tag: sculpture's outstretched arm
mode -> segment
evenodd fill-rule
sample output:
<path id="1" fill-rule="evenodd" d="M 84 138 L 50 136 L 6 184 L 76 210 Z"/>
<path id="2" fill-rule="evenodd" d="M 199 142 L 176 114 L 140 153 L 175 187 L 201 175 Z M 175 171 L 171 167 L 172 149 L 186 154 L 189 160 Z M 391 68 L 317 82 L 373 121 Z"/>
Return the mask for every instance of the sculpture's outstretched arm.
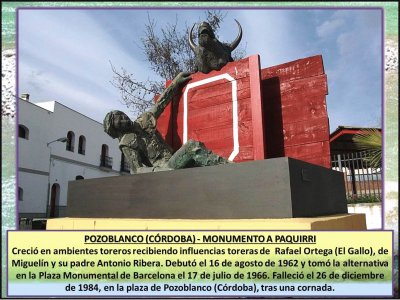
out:
<path id="1" fill-rule="evenodd" d="M 157 120 L 158 118 L 164 110 L 167 105 L 179 94 L 186 83 L 191 79 L 190 74 L 192 73 L 188 72 L 180 72 L 174 79 L 169 86 L 169 87 L 165 89 L 163 93 L 160 95 L 159 99 L 155 105 L 155 106 L 150 110 L 154 115 Z"/>

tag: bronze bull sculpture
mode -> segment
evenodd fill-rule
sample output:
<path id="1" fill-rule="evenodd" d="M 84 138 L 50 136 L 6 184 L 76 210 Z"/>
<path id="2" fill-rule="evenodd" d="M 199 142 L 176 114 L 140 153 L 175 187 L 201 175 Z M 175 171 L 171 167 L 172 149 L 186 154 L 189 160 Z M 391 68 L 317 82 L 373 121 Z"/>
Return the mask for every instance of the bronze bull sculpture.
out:
<path id="1" fill-rule="evenodd" d="M 198 32 L 198 41 L 199 45 L 196 45 L 193 40 L 193 30 L 195 25 L 192 26 L 188 38 L 189 44 L 195 55 L 196 72 L 208 73 L 213 70 L 219 70 L 229 62 L 233 61 L 231 54 L 234 49 L 239 45 L 242 37 L 242 29 L 240 23 L 235 19 L 239 29 L 239 32 L 235 40 L 230 44 L 222 43 L 216 38 L 211 26 L 207 22 L 203 22 L 199 25 Z"/>

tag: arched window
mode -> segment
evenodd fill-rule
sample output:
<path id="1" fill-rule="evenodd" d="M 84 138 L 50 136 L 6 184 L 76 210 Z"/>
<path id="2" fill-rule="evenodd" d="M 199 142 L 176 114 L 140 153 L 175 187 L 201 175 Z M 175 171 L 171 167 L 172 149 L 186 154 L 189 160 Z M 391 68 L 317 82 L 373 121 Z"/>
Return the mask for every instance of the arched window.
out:
<path id="1" fill-rule="evenodd" d="M 29 130 L 26 126 L 22 125 L 20 125 L 18 126 L 19 136 L 20 138 L 29 139 Z"/>
<path id="2" fill-rule="evenodd" d="M 79 138 L 78 151 L 79 154 L 81 154 L 85 155 L 86 141 L 86 140 L 85 136 L 81 135 Z"/>
<path id="3" fill-rule="evenodd" d="M 74 132 L 70 131 L 67 134 L 66 150 L 73 152 L 74 152 L 74 144 L 75 140 L 74 142 L 75 137 Z"/>
<path id="4" fill-rule="evenodd" d="M 59 206 L 60 188 L 59 184 L 55 183 L 54 183 L 51 188 L 50 208 L 50 217 L 57 217 L 58 215 Z"/>
<path id="5" fill-rule="evenodd" d="M 101 151 L 100 164 L 101 167 L 110 168 L 112 168 L 112 158 L 108 156 L 108 147 L 105 143 L 104 145 L 103 143 Z"/>
<path id="6" fill-rule="evenodd" d="M 83 176 L 79 175 L 77 175 L 75 179 L 78 180 L 82 180 L 85 178 Z"/>
<path id="7" fill-rule="evenodd" d="M 18 199 L 19 201 L 23 201 L 23 189 L 20 187 L 18 187 Z"/>

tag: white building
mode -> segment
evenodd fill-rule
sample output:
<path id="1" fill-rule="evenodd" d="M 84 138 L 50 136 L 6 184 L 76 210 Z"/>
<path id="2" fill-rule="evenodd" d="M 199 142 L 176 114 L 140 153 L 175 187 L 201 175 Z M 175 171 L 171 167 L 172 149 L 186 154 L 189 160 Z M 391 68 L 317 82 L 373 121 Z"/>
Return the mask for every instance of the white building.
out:
<path id="1" fill-rule="evenodd" d="M 20 217 L 30 218 L 61 217 L 65 216 L 67 201 L 68 182 L 74 180 L 123 175 L 129 173 L 129 168 L 125 162 L 118 147 L 118 141 L 108 136 L 103 130 L 103 125 L 96 121 L 55 101 L 38 103 L 29 103 L 29 95 L 25 94 L 23 98 L 27 100 L 19 100 L 18 118 L 19 134 L 17 147 L 18 155 L 18 209 Z"/>

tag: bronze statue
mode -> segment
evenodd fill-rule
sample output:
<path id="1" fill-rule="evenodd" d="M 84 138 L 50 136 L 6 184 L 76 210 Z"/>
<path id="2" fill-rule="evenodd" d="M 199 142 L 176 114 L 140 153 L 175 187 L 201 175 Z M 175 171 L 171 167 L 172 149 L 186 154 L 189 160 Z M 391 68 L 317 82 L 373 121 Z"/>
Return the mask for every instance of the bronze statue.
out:
<path id="1" fill-rule="evenodd" d="M 219 70 L 229 62 L 233 61 L 231 54 L 234 49 L 239 45 L 242 37 L 242 29 L 240 23 L 236 20 L 239 30 L 238 36 L 236 38 L 231 44 L 222 43 L 216 39 L 215 35 L 211 27 L 207 22 L 203 22 L 199 25 L 198 32 L 198 41 L 199 45 L 196 45 L 193 40 L 193 31 L 195 24 L 191 29 L 188 38 L 189 44 L 195 55 L 196 71 L 199 71 L 203 73 L 208 73 L 213 70 Z"/>
<path id="2" fill-rule="evenodd" d="M 191 79 L 190 73 L 182 72 L 176 76 L 170 85 L 161 95 L 157 103 L 149 111 L 142 113 L 133 123 L 126 114 L 120 111 L 112 111 L 107 114 L 103 123 L 105 132 L 113 138 L 118 138 L 119 142 L 119 147 L 125 156 L 131 168 L 131 173 L 140 173 L 176 169 L 205 166 L 229 163 L 226 159 L 215 154 L 208 150 L 203 143 L 194 140 L 190 140 L 174 153 L 168 144 L 165 142 L 156 128 L 158 118 L 170 101 L 177 97 L 186 83 Z"/>

